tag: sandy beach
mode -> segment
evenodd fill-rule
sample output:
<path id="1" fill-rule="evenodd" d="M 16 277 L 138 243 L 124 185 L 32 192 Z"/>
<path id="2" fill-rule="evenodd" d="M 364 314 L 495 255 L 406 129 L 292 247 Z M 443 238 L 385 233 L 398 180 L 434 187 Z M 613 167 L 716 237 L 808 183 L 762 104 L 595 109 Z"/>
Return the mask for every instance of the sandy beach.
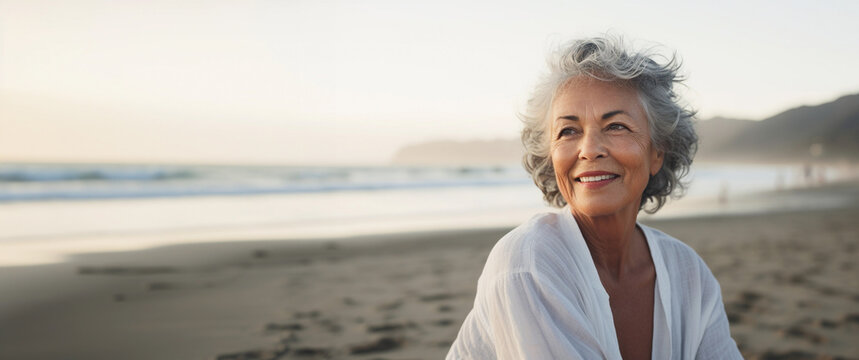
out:
<path id="1" fill-rule="evenodd" d="M 61 264 L 0 268 L 0 359 L 440 359 L 446 353 L 472 303 L 477 279 L 490 248 L 509 228 L 405 234 L 307 241 L 260 241 L 178 245 L 133 252 L 78 255 Z M 838 208 L 642 221 L 677 237 L 696 249 L 720 280 L 733 336 L 748 359 L 859 359 L 859 282 L 857 258 L 859 235 L 859 182 L 798 191 L 807 199 L 833 194 L 849 200 Z M 776 198 L 786 193 L 765 194 Z"/>

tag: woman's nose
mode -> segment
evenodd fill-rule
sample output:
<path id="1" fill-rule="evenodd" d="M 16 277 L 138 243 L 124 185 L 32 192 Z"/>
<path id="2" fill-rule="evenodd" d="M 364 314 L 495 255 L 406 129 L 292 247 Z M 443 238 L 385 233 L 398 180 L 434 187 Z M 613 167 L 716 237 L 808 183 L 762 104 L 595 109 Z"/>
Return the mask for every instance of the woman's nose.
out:
<path id="1" fill-rule="evenodd" d="M 580 145 L 579 158 L 584 159 L 593 160 L 607 155 L 607 151 L 602 134 L 598 132 L 586 132 L 581 139 Z"/>

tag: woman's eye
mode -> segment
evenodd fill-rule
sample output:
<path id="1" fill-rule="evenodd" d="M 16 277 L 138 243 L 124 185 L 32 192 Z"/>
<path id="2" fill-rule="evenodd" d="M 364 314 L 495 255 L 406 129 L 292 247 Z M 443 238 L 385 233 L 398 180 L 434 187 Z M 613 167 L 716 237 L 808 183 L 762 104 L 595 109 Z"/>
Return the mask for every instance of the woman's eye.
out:
<path id="1" fill-rule="evenodd" d="M 625 125 L 617 123 L 612 123 L 614 124 L 609 125 L 608 128 L 610 130 L 630 130 Z"/>
<path id="2" fill-rule="evenodd" d="M 558 134 L 559 139 L 561 137 L 573 135 L 578 132 L 573 128 L 563 128 Z"/>

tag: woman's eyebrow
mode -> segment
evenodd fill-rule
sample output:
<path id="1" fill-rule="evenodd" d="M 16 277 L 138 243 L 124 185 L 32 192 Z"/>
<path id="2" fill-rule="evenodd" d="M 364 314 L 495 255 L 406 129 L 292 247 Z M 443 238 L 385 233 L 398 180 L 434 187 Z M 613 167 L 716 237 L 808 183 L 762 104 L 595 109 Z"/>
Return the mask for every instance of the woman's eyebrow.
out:
<path id="1" fill-rule="evenodd" d="M 564 115 L 566 116 L 561 116 L 556 119 L 556 121 L 559 120 L 563 119 L 573 121 L 579 121 L 579 119 L 577 116 L 573 115 Z"/>
<path id="2" fill-rule="evenodd" d="M 606 113 L 602 115 L 601 120 L 606 120 L 616 115 L 620 114 L 624 114 L 628 115 L 629 114 L 622 110 L 615 110 Z M 560 116 L 555 120 L 561 120 L 563 119 L 573 121 L 577 121 L 581 120 L 577 116 L 573 115 L 563 115 L 565 116 Z"/>
<path id="3" fill-rule="evenodd" d="M 620 114 L 624 114 L 628 115 L 625 111 L 621 110 L 616 110 L 609 112 L 602 115 L 602 120 L 605 120 L 610 118 L 616 115 Z"/>

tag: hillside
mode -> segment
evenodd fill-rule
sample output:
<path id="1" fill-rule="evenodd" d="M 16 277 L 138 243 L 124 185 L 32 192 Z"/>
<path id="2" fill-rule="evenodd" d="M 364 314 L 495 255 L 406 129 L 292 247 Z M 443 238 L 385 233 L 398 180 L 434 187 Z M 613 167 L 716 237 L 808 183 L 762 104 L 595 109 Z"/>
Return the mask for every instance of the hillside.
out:
<path id="1" fill-rule="evenodd" d="M 859 93 L 841 97 L 831 102 L 813 106 L 802 106 L 787 110 L 760 121 L 729 119 L 719 117 L 697 122 L 695 126 L 700 139 L 697 160 L 702 161 L 757 162 L 850 161 L 859 161 Z M 400 149 L 391 162 L 401 165 L 460 165 L 483 164 L 508 164 L 520 162 L 522 147 L 519 138 L 487 141 L 437 141 L 411 145 Z"/>
<path id="2" fill-rule="evenodd" d="M 847 160 L 854 161 L 859 159 L 859 93 L 841 97 L 831 102 L 814 106 L 803 106 L 791 109 L 760 121 L 745 121 L 721 119 L 715 119 L 699 122 L 698 127 L 701 144 L 699 156 L 703 159 L 767 161 L 806 161 L 814 159 L 830 161 Z M 731 136 L 723 136 L 721 132 L 732 132 Z"/>

